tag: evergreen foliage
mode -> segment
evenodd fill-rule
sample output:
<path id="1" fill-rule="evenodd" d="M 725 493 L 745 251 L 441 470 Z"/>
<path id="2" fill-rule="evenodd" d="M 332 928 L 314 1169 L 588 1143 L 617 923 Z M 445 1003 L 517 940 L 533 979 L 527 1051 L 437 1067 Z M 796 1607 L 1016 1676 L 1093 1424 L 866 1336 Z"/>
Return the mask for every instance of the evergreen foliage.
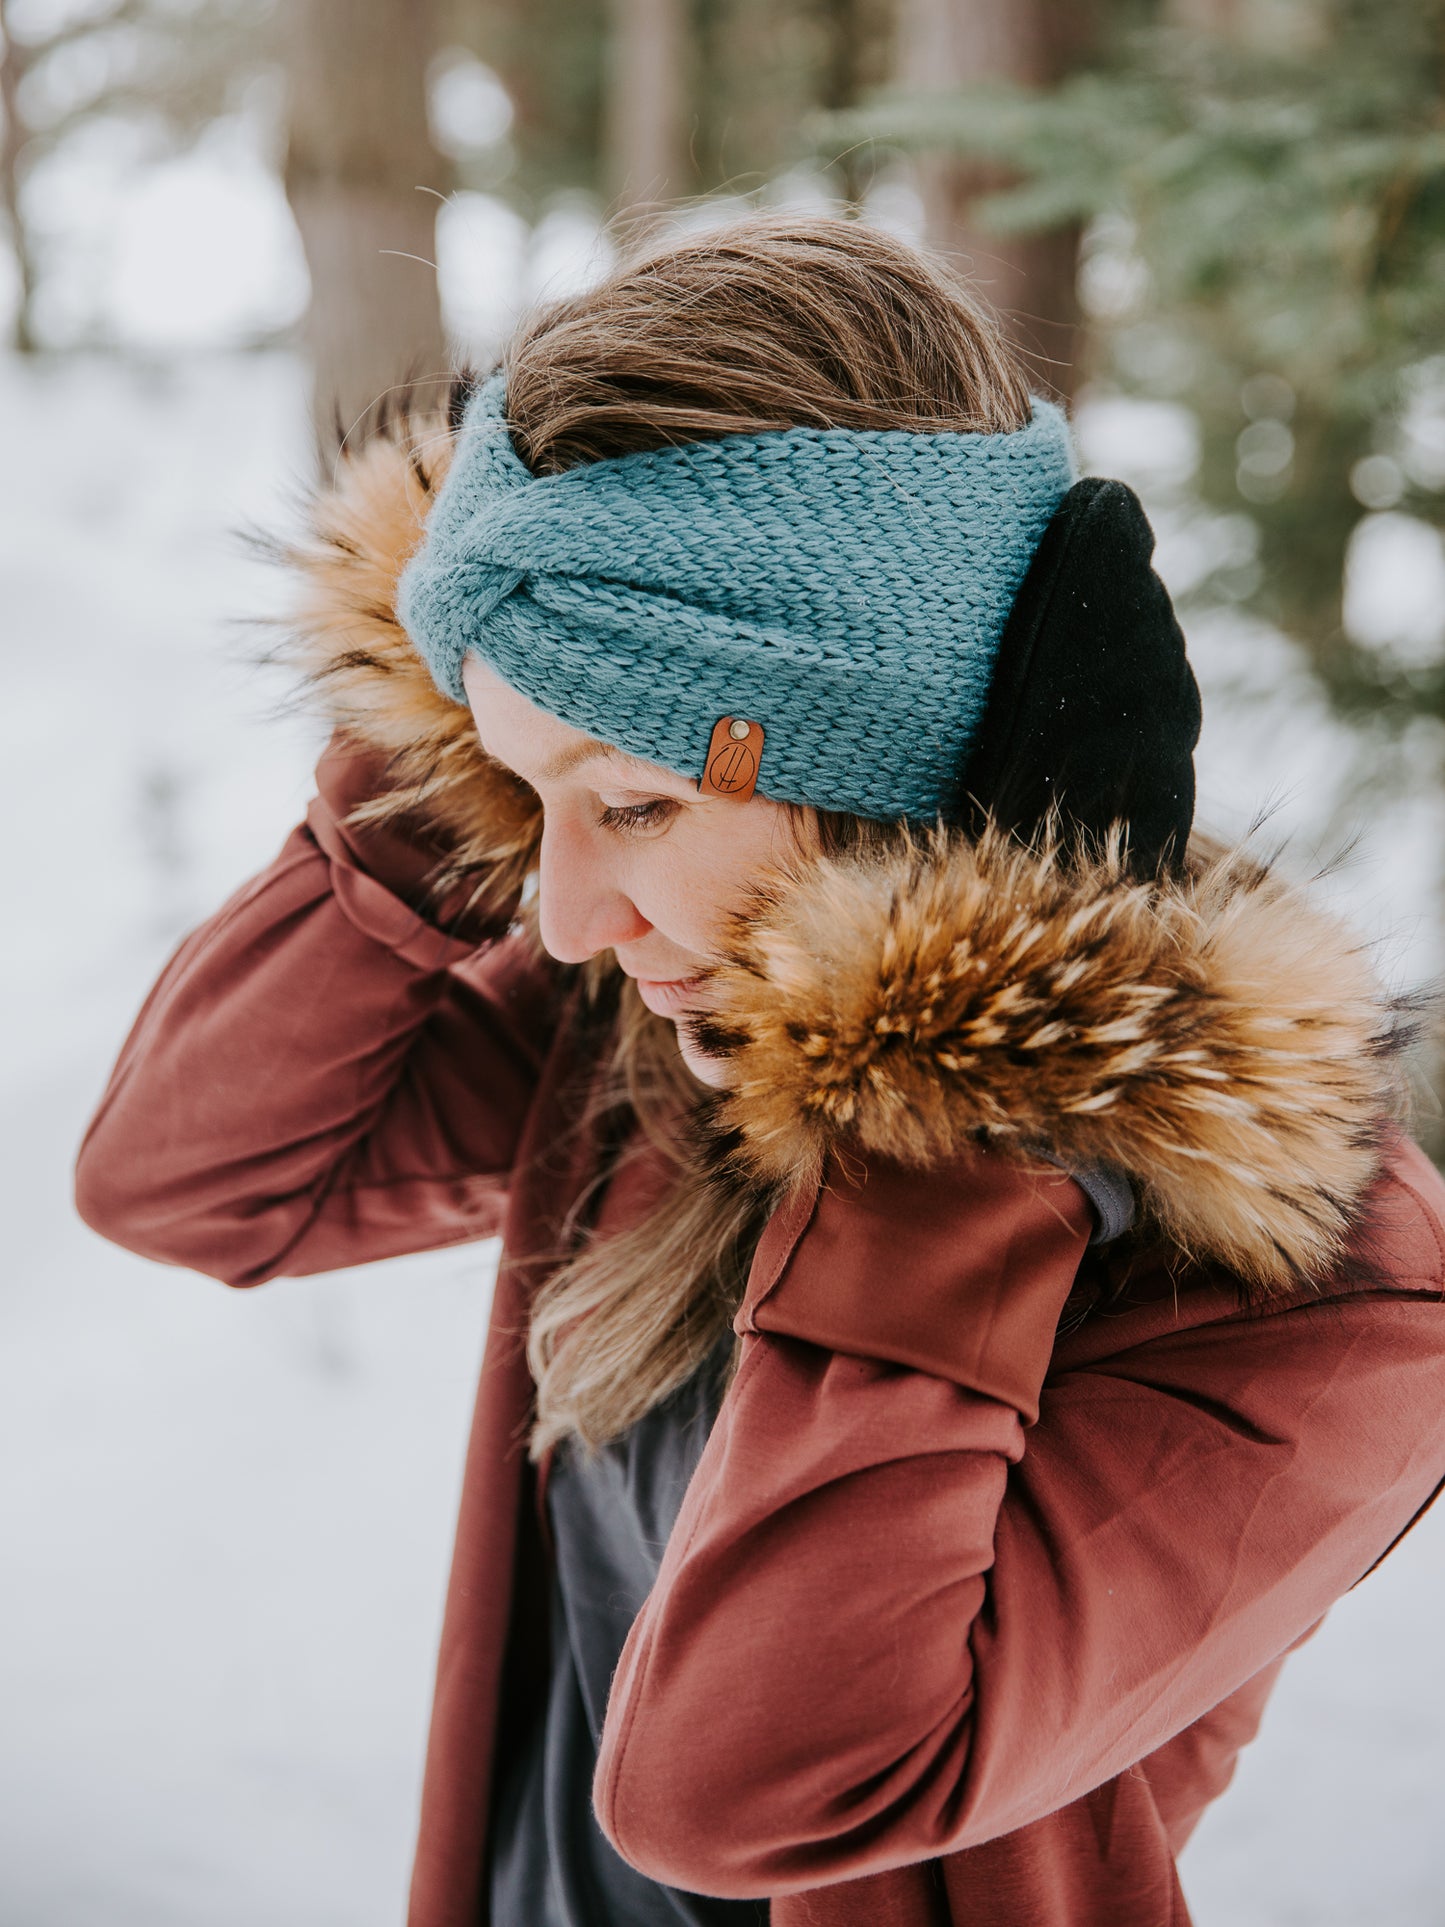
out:
<path id="1" fill-rule="evenodd" d="M 978 203 L 978 221 L 998 233 L 1089 223 L 1082 286 L 1093 327 L 1085 378 L 1132 393 L 1185 402 L 1201 426 L 1201 458 L 1189 492 L 1201 510 L 1244 530 L 1191 592 L 1195 603 L 1238 606 L 1273 623 L 1300 644 L 1340 713 L 1392 735 L 1422 717 L 1445 722 L 1445 649 L 1380 649 L 1350 635 L 1343 610 L 1347 555 L 1364 516 L 1385 507 L 1445 528 L 1445 0 L 1301 0 L 1230 14 L 1222 31 L 1145 28 L 1121 33 L 1099 65 L 1038 92 L 997 85 L 943 98 L 873 94 L 860 110 L 812 122 L 821 152 L 864 139 L 906 152 L 944 149 L 1007 166 L 1014 183 Z"/>

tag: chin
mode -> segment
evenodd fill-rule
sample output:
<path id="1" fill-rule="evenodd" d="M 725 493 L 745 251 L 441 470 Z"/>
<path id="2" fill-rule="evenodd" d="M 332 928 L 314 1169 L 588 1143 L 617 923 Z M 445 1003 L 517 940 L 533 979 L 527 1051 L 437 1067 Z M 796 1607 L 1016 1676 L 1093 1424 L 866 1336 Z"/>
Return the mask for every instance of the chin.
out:
<path id="1" fill-rule="evenodd" d="M 689 1039 L 681 1022 L 674 1022 L 680 1053 L 686 1066 L 699 1081 L 712 1088 L 724 1088 L 728 1081 L 728 1066 L 726 1060 L 708 1055 L 700 1051 Z"/>

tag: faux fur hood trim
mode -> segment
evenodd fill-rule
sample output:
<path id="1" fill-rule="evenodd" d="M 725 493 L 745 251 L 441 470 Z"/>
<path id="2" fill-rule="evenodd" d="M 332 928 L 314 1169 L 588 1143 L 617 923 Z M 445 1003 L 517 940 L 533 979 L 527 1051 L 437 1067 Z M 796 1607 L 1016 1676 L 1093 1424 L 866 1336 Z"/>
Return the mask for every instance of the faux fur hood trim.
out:
<path id="1" fill-rule="evenodd" d="M 296 591 L 281 625 L 283 638 L 271 655 L 299 674 L 302 705 L 389 758 L 392 788 L 350 818 L 360 824 L 416 811 L 438 829 L 454 854 L 432 886 L 438 900 L 458 883 L 474 884 L 473 910 L 504 920 L 516 914 L 540 836 L 541 812 L 532 791 L 482 751 L 469 710 L 440 692 L 396 617 L 396 595 L 401 569 L 422 538 L 428 514 L 449 466 L 456 423 L 446 415 L 411 412 L 405 397 L 391 412 L 383 412 L 367 440 L 339 455 L 333 480 L 312 497 L 300 539 L 270 545 L 272 556 L 291 572 Z"/>
<path id="2" fill-rule="evenodd" d="M 764 1187 L 819 1181 L 829 1151 L 869 1151 L 928 1166 L 983 1138 L 1008 1155 L 1112 1164 L 1132 1179 L 1146 1221 L 1190 1256 L 1222 1262 L 1256 1290 L 1287 1290 L 1319 1278 L 1338 1261 L 1378 1166 L 1383 1129 L 1402 1107 L 1397 1059 L 1413 1031 L 1407 1006 L 1383 992 L 1354 934 L 1264 864 L 1195 839 L 1183 877 L 1143 883 L 1128 876 L 1117 848 L 1027 847 L 998 831 L 897 831 L 880 851 L 809 860 L 763 881 L 732 922 L 721 960 L 706 976 L 702 1041 L 731 1058 L 733 1084 L 701 1106 L 706 1143 L 722 1176 Z M 287 654 L 327 719 L 390 757 L 396 787 L 352 814 L 360 821 L 421 810 L 455 850 L 446 878 L 471 877 L 488 912 L 515 917 L 541 829 L 531 790 L 481 752 L 468 711 L 440 693 L 395 618 L 396 579 L 419 540 L 451 449 L 451 424 L 402 415 L 346 460 L 312 506 L 308 536 L 282 552 L 299 582 Z M 587 971 L 594 984 L 620 974 L 609 955 Z"/>
<path id="3" fill-rule="evenodd" d="M 901 835 L 892 851 L 870 857 L 822 858 L 739 913 L 706 993 L 717 1013 L 698 1026 L 701 1042 L 732 1057 L 733 1084 L 711 1107 L 717 1147 L 736 1167 L 762 1182 L 820 1173 L 826 1154 L 840 1144 L 926 1167 L 982 1140 L 1023 1159 L 1044 1151 L 1066 1164 L 1110 1164 L 1130 1176 L 1150 1224 L 1189 1255 L 1221 1261 L 1254 1288 L 1297 1288 L 1336 1262 L 1378 1165 L 1383 1128 L 1402 1108 L 1397 1059 L 1413 1031 L 1409 1007 L 1382 992 L 1362 946 L 1340 923 L 1247 854 L 1194 844 L 1185 877 L 1145 883 L 1129 877 L 1118 846 L 1083 857 L 1054 844 L 1031 849 L 991 828 L 975 840 L 953 830 Z"/>

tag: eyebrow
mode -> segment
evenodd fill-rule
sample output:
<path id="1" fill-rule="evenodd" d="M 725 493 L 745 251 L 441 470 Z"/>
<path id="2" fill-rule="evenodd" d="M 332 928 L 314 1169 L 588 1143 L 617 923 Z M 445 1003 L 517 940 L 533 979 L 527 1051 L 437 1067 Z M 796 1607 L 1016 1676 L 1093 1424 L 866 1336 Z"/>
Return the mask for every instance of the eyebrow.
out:
<path id="1" fill-rule="evenodd" d="M 537 780 L 543 783 L 553 783 L 582 764 L 600 761 L 624 764 L 652 776 L 653 766 L 613 743 L 604 743 L 594 736 L 587 736 L 579 743 L 573 743 L 570 749 L 561 750 L 539 770 Z M 678 782 L 687 782 L 686 777 L 678 776 L 676 770 L 663 770 L 665 776 L 677 776 Z"/>
<path id="2" fill-rule="evenodd" d="M 634 760 L 613 745 L 592 738 L 588 738 L 558 753 L 539 772 L 541 781 L 555 781 L 580 765 L 600 757 L 620 761 Z"/>

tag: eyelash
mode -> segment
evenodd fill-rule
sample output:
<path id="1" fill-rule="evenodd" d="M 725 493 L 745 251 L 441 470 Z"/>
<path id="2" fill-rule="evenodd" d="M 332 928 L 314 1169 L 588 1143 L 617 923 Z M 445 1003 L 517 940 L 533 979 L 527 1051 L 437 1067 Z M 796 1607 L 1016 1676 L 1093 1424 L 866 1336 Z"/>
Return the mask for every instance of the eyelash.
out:
<path id="1" fill-rule="evenodd" d="M 597 820 L 599 827 L 616 830 L 624 834 L 637 834 L 649 828 L 659 827 L 675 815 L 678 805 L 667 799 L 655 799 L 646 803 L 632 806 L 604 806 Z"/>

